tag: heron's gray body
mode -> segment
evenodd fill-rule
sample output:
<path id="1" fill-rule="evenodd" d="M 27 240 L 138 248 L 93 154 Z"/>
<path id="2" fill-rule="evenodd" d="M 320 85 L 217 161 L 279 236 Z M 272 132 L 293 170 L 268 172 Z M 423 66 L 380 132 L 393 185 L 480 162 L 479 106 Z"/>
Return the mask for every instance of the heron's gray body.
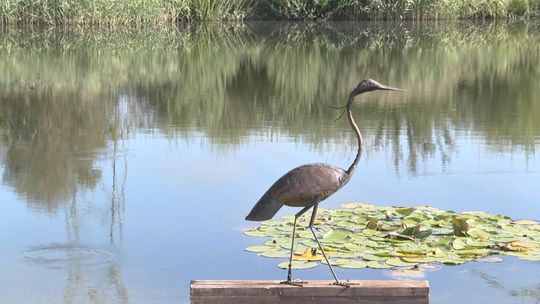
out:
<path id="1" fill-rule="evenodd" d="M 349 181 L 359 163 L 362 153 L 362 136 L 353 118 L 352 111 L 352 106 L 355 96 L 365 92 L 377 90 L 399 90 L 399 89 L 387 86 L 370 79 L 366 79 L 360 82 L 356 88 L 350 94 L 346 106 L 346 112 L 352 129 L 358 139 L 358 150 L 355 159 L 348 169 L 344 170 L 338 167 L 322 163 L 306 164 L 293 169 L 280 178 L 266 191 L 247 216 L 245 220 L 256 221 L 270 220 L 283 205 L 303 208 L 295 216 L 293 226 L 291 246 L 287 279 L 286 283 L 292 283 L 291 275 L 296 223 L 297 219 L 309 209 L 313 209 L 308 227 L 311 231 L 325 260 L 328 265 L 337 284 L 341 284 L 336 275 L 313 228 L 314 223 L 319 203 L 335 193 Z"/>
<path id="2" fill-rule="evenodd" d="M 304 207 L 311 206 L 326 199 L 337 191 L 349 181 L 351 176 L 347 172 L 340 168 L 332 165 L 321 163 L 312 163 L 303 165 L 293 169 L 285 174 L 274 183 L 260 199 L 245 220 L 256 221 L 269 220 L 274 216 L 283 205 L 294 207 Z"/>

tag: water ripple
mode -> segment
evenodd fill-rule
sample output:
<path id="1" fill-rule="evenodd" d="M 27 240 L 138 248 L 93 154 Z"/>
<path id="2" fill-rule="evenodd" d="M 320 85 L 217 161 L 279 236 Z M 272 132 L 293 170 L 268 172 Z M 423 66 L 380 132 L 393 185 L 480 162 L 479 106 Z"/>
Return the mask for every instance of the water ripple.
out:
<path id="1" fill-rule="evenodd" d="M 66 268 L 73 265 L 80 266 L 94 266 L 107 264 L 114 260 L 115 256 L 114 254 L 107 251 L 76 244 L 54 244 L 50 245 L 35 247 L 21 253 L 22 257 L 28 262 L 52 268 Z"/>

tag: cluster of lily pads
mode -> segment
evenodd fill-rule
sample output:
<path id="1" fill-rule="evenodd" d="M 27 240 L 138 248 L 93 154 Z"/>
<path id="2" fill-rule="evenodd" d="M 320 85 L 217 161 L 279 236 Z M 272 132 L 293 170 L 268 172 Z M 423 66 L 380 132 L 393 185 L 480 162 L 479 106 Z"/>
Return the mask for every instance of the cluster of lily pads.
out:
<path id="1" fill-rule="evenodd" d="M 420 271 L 440 267 L 440 265 L 456 265 L 475 260 L 498 262 L 502 261 L 501 255 L 515 256 L 525 260 L 540 261 L 540 223 L 530 220 L 515 220 L 503 215 L 495 215 L 477 211 L 458 213 L 426 206 L 410 207 L 396 207 L 376 206 L 364 203 L 342 203 L 342 209 L 320 209 L 315 222 L 315 228 L 332 265 L 347 268 L 373 268 L 382 269 L 398 267 L 402 271 Z M 249 236 L 268 237 L 264 245 L 247 247 L 246 251 L 255 252 L 264 257 L 275 258 L 289 258 L 294 216 L 285 216 L 282 221 L 264 221 L 260 226 L 243 232 Z M 292 267 L 296 269 L 311 268 L 326 262 L 320 252 L 311 232 L 307 227 L 310 215 L 298 219 L 297 224 Z M 278 265 L 283 268 L 288 268 L 288 259 Z"/>

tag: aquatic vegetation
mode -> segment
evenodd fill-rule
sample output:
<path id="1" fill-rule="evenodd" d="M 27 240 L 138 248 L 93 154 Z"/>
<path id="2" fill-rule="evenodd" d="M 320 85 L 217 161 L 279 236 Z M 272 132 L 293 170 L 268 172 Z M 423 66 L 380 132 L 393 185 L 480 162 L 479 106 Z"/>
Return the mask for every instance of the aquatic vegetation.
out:
<path id="1" fill-rule="evenodd" d="M 5 0 L 0 3 L 0 23 L 39 23 L 53 25 L 78 24 L 91 24 L 108 25 L 129 24 L 133 25 L 150 24 L 176 23 L 186 21 L 211 20 L 240 20 L 245 18 L 251 9 L 251 2 L 244 0 L 139 0 L 122 1 L 102 0 L 79 1 L 73 0 L 60 0 L 56 1 L 42 0 L 29 1 L 25 0 Z"/>
<path id="2" fill-rule="evenodd" d="M 325 250 L 332 265 L 345 268 L 364 268 L 387 269 L 401 267 L 390 274 L 396 276 L 420 276 L 420 271 L 435 270 L 441 265 L 457 265 L 472 261 L 501 262 L 500 256 L 514 256 L 524 260 L 540 261 L 540 223 L 532 220 L 513 220 L 507 216 L 490 214 L 479 211 L 472 211 L 459 213 L 427 206 L 407 207 L 393 207 L 379 206 L 363 203 L 342 203 L 342 209 L 320 209 L 315 224 Z M 249 236 L 268 237 L 263 246 L 253 246 L 246 249 L 264 257 L 286 257 L 291 244 L 290 234 L 294 216 L 285 216 L 282 221 L 263 221 L 260 226 L 244 232 Z M 306 228 L 309 217 L 303 216 L 298 221 L 293 268 L 306 268 L 315 267 L 319 262 L 326 263 L 320 254 L 310 232 Z M 287 262 L 282 262 L 279 267 L 287 266 Z"/>
<path id="3" fill-rule="evenodd" d="M 337 13 L 348 7 L 354 6 L 356 2 L 353 0 L 341 1 L 321 0 L 323 1 L 311 0 L 274 0 L 268 1 L 261 2 L 266 5 L 266 9 L 274 16 L 281 19 L 292 20 L 305 20 L 326 19 L 330 18 Z"/>
<path id="4" fill-rule="evenodd" d="M 529 16 L 538 14 L 539 0 L 462 0 L 458 1 L 440 0 L 351 0 L 341 1 L 319 0 L 266 0 L 257 2 L 248 0 L 131 0 L 127 1 L 95 0 L 82 1 L 70 0 L 2 0 L 0 4 L 0 22 L 9 23 L 38 23 L 54 25 L 73 24 L 97 24 L 106 25 L 129 24 L 135 25 L 189 22 L 203 20 L 242 20 L 247 18 L 254 19 L 312 20 L 331 19 L 387 19 L 396 20 L 407 19 L 412 20 L 469 18 L 473 19 L 502 18 L 509 16 Z"/>

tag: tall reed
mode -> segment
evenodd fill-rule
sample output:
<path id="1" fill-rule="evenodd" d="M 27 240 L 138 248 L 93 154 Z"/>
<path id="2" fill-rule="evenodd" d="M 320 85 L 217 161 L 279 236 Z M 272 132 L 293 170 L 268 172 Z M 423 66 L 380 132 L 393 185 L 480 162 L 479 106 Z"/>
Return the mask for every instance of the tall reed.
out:
<path id="1" fill-rule="evenodd" d="M 1 0 L 0 5 L 0 23 L 38 23 L 54 25 L 69 24 L 98 24 L 103 25 L 126 24 L 158 24 L 205 20 L 240 20 L 248 18 L 255 19 L 310 20 L 331 19 L 425 19 L 486 18 L 537 16 L 540 9 L 540 0 L 339 0 L 210 0 L 69 0 Z"/>
<path id="2" fill-rule="evenodd" d="M 101 25 L 134 24 L 152 24 L 173 23 L 181 21 L 206 20 L 237 20 L 244 19 L 250 11 L 251 5 L 251 0 L 128 0 L 124 1 L 112 0 L 88 0 L 84 1 L 76 0 L 1 0 L 0 5 L 0 20 L 4 23 L 38 23 L 54 25 L 69 24 L 97 24 Z"/>

